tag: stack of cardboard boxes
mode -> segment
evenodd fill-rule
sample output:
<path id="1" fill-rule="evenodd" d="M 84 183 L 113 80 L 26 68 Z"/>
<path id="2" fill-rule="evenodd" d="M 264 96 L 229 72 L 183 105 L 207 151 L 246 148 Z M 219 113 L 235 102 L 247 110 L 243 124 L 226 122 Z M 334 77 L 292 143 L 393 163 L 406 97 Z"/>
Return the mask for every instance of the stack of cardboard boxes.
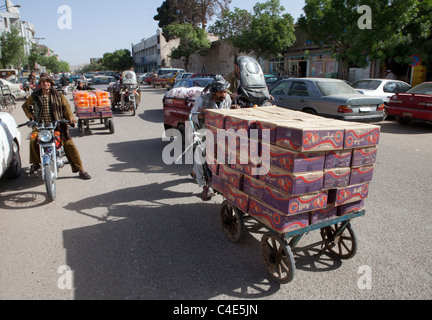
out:
<path id="1" fill-rule="evenodd" d="M 212 172 L 212 186 L 228 200 L 244 212 L 250 214 L 274 230 L 283 233 L 363 209 L 372 177 L 380 133 L 379 126 L 369 124 L 348 122 L 326 118 L 272 106 L 266 107 L 231 110 L 210 109 L 206 111 L 206 125 L 215 139 L 207 139 L 208 143 L 206 159 Z"/>
<path id="2" fill-rule="evenodd" d="M 80 118 L 91 118 L 108 117 L 112 116 L 110 94 L 106 91 L 98 90 L 93 91 L 77 91 L 73 92 L 73 97 L 76 115 Z"/>

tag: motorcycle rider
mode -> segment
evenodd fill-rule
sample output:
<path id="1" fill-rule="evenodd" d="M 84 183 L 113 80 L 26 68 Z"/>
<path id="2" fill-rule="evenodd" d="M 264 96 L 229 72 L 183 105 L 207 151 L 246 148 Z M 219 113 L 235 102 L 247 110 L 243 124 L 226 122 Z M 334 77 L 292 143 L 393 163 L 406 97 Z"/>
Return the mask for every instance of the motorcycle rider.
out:
<path id="1" fill-rule="evenodd" d="M 55 83 L 52 77 L 44 72 L 40 76 L 40 81 L 41 89 L 34 91 L 21 107 L 28 119 L 33 120 L 39 123 L 51 123 L 61 119 L 69 120 L 71 125 L 74 126 L 76 122 L 66 97 L 62 94 L 58 93 L 54 87 Z M 58 128 L 60 133 L 61 142 L 64 148 L 66 156 L 74 173 L 78 172 L 81 179 L 91 179 L 91 176 L 84 170 L 80 155 L 71 137 L 66 123 L 61 123 Z M 37 138 L 30 138 L 30 162 L 31 164 L 30 175 L 40 168 L 40 153 Z"/>
<path id="2" fill-rule="evenodd" d="M 200 112 L 200 115 L 193 115 L 192 119 L 197 130 L 204 127 L 205 111 L 207 109 L 228 109 L 232 108 L 231 101 L 228 91 L 230 84 L 220 75 L 216 75 L 215 80 L 208 86 L 209 92 L 202 95 L 197 98 L 191 112 L 192 113 Z M 197 144 L 195 152 L 195 156 L 199 157 L 201 161 L 194 161 L 193 170 L 191 173 L 192 178 L 197 181 L 199 187 L 203 188 L 202 194 L 203 196 L 203 200 L 206 201 L 210 199 L 212 195 L 209 192 L 209 187 L 206 183 L 203 166 L 204 162 L 205 145 L 201 144 Z"/>

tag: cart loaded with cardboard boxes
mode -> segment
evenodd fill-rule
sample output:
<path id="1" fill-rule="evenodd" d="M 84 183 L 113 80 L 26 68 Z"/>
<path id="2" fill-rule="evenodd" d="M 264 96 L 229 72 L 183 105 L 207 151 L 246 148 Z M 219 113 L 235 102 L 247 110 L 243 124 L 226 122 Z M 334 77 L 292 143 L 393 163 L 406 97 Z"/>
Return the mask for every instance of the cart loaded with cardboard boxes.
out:
<path id="1" fill-rule="evenodd" d="M 206 109 L 206 126 L 214 137 L 213 145 L 207 137 L 206 161 L 212 173 L 212 188 L 225 197 L 221 207 L 221 219 L 224 232 L 232 242 L 240 241 L 245 229 L 245 220 L 252 218 L 268 230 L 261 239 L 261 252 L 267 268 L 272 277 L 280 283 L 288 283 L 294 278 L 295 268 L 293 252 L 321 245 L 320 253 L 326 251 L 340 260 L 353 257 L 357 249 L 357 240 L 350 222 L 354 218 L 365 215 L 364 205 L 372 179 L 381 127 L 371 124 L 342 121 L 272 106 L 229 110 Z M 322 241 L 300 248 L 295 248 L 302 236 L 313 230 L 319 230 Z"/>
<path id="2" fill-rule="evenodd" d="M 104 125 L 105 129 L 108 129 L 111 134 L 115 132 L 114 127 L 113 116 L 111 108 L 111 104 L 110 93 L 102 90 L 86 91 L 77 91 L 73 92 L 73 97 L 75 112 L 78 118 L 78 127 L 82 137 L 85 133 L 85 129 L 90 130 L 90 124 L 97 124 L 96 120 L 100 121 L 100 124 Z"/>

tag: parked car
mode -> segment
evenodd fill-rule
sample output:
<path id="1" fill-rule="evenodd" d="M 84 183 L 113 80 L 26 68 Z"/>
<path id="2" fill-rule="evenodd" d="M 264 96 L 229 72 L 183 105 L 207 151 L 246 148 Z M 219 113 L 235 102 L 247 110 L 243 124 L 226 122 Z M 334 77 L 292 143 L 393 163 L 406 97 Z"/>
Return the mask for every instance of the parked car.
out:
<path id="1" fill-rule="evenodd" d="M 156 73 L 153 74 L 151 83 L 154 88 L 158 85 L 162 85 L 160 86 L 165 87 L 167 83 L 168 79 L 167 79 L 166 75 L 172 73 L 178 73 L 187 72 L 183 69 L 175 68 L 159 68 Z"/>
<path id="2" fill-rule="evenodd" d="M 365 96 L 357 91 L 341 80 L 329 78 L 293 78 L 281 80 L 269 93 L 276 99 L 272 102 L 278 106 L 286 108 L 338 119 L 354 121 L 381 121 L 384 117 L 384 106 L 382 98 Z"/>
<path id="3" fill-rule="evenodd" d="M 186 78 L 187 78 L 193 75 L 193 73 L 185 72 L 183 73 L 178 73 L 175 78 L 175 83 L 176 83 L 180 80 Z"/>
<path id="4" fill-rule="evenodd" d="M 21 163 L 20 151 L 21 145 L 21 132 L 17 129 L 17 125 L 12 115 L 6 112 L 0 112 L 0 150 L 2 150 L 0 153 L 0 177 L 18 178 L 22 172 Z"/>
<path id="5" fill-rule="evenodd" d="M 137 77 L 139 83 L 144 83 L 145 81 L 145 79 L 150 78 L 152 74 L 153 73 L 145 73 Z"/>
<path id="6" fill-rule="evenodd" d="M 4 79 L 0 79 L 0 85 L 9 87 L 10 90 L 12 95 L 15 99 L 23 99 L 26 97 L 25 92 L 23 89 L 22 84 L 12 83 L 11 82 Z"/>
<path id="7" fill-rule="evenodd" d="M 428 121 L 432 124 L 432 82 L 424 82 L 409 90 L 405 93 L 397 93 L 390 98 L 388 108 L 387 106 L 388 115 L 393 115 L 400 124 L 407 124 L 412 120 Z"/>
<path id="8" fill-rule="evenodd" d="M 411 86 L 407 83 L 403 81 L 387 79 L 364 79 L 356 81 L 353 85 L 351 86 L 361 93 L 370 96 L 377 96 L 382 98 L 385 105 L 385 109 L 384 114 L 386 119 L 387 115 L 387 107 L 391 96 L 397 93 L 403 93 L 411 89 Z"/>
<path id="9" fill-rule="evenodd" d="M 281 80 L 284 79 L 293 78 L 289 76 L 272 76 L 270 77 L 265 77 L 265 81 L 267 85 L 269 91 L 270 90 Z"/>

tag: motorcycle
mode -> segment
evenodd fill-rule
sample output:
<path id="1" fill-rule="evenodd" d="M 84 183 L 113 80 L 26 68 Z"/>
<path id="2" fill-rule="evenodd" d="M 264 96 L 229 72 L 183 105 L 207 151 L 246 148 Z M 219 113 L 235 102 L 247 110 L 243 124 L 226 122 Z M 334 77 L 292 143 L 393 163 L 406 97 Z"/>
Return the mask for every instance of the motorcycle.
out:
<path id="1" fill-rule="evenodd" d="M 65 156 L 65 152 L 60 140 L 60 132 L 56 129 L 59 123 L 69 123 L 69 121 L 62 119 L 63 120 L 58 120 L 53 123 L 44 124 L 40 124 L 34 121 L 29 121 L 18 126 L 19 127 L 26 126 L 39 130 L 32 133 L 32 140 L 37 138 L 39 146 L 41 161 L 42 180 L 44 180 L 49 200 L 54 201 L 56 196 L 56 180 L 58 177 L 58 172 L 60 168 L 64 167 L 65 163 L 62 158 Z"/>
<path id="2" fill-rule="evenodd" d="M 122 74 L 122 80 L 109 86 L 107 90 L 111 93 L 112 110 L 114 111 L 117 108 L 123 111 L 130 111 L 132 116 L 136 115 L 136 110 L 139 104 L 140 100 L 140 93 L 135 72 L 131 71 L 124 71 Z"/>
<path id="3" fill-rule="evenodd" d="M 137 88 L 135 86 L 131 85 L 126 85 L 124 89 L 123 89 L 121 93 L 123 97 L 122 96 L 122 100 L 123 110 L 129 110 L 130 112 L 133 117 L 136 113 L 137 106 L 138 96 Z"/>

